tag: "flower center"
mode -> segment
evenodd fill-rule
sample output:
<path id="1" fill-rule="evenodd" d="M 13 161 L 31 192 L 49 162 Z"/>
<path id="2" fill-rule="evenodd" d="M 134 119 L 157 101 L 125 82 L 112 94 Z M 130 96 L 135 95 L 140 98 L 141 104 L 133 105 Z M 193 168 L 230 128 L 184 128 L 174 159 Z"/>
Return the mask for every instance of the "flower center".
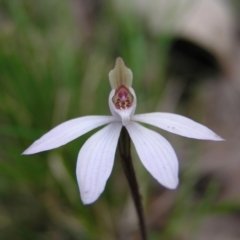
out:
<path id="1" fill-rule="evenodd" d="M 120 85 L 115 92 L 114 96 L 113 96 L 112 100 L 116 108 L 121 110 L 126 109 L 130 107 L 131 107 L 133 101 L 133 97 L 129 90 L 124 85 Z"/>

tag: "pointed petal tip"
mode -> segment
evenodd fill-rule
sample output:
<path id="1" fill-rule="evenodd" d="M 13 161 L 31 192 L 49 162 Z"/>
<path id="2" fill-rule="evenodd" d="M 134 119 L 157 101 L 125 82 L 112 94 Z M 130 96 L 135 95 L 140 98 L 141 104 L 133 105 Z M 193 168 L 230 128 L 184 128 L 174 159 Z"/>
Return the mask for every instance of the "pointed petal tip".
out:
<path id="1" fill-rule="evenodd" d="M 102 193 L 104 191 L 105 187 L 100 191 L 94 190 L 96 191 L 89 190 L 85 190 L 80 187 L 79 186 L 80 193 L 80 197 L 84 205 L 89 205 L 97 201 L 99 197 Z"/>
<path id="2" fill-rule="evenodd" d="M 22 151 L 21 155 L 28 155 L 33 154 L 30 149 L 30 147 L 28 148 L 23 152 Z"/>
<path id="3" fill-rule="evenodd" d="M 30 155 L 36 153 L 41 152 L 44 150 L 40 151 L 33 151 L 30 147 L 26 149 L 21 155 Z"/>
<path id="4" fill-rule="evenodd" d="M 116 60 L 116 65 L 120 64 L 124 64 L 125 66 L 124 61 L 121 57 L 117 57 Z"/>
<path id="5" fill-rule="evenodd" d="M 118 69 L 125 70 L 123 69 L 127 68 L 124 61 L 121 57 L 117 57 L 116 60 L 115 64 L 115 68 L 113 69 Z"/>
<path id="6" fill-rule="evenodd" d="M 216 134 L 217 133 L 211 132 L 213 133 L 211 137 L 199 139 L 200 140 L 204 140 L 219 141 L 227 141 L 225 139 Z"/>
<path id="7" fill-rule="evenodd" d="M 26 151 L 25 149 L 25 151 L 20 154 L 23 155 L 28 155 L 28 153 Z"/>
<path id="8" fill-rule="evenodd" d="M 90 200 L 87 198 L 83 198 L 85 197 L 81 196 L 82 201 L 84 205 L 89 205 L 95 202 L 97 199 L 92 200 L 91 198 Z"/>
<path id="9" fill-rule="evenodd" d="M 84 205 L 88 205 L 92 204 L 97 201 L 99 197 L 102 193 L 103 191 L 94 196 L 95 195 L 91 195 L 91 192 L 82 193 L 84 192 L 80 191 L 80 192 L 80 197 L 82 201 L 82 202 Z"/>
<path id="10" fill-rule="evenodd" d="M 45 151 L 45 149 L 44 149 L 39 148 L 38 143 L 37 145 L 38 141 L 38 140 L 36 141 L 25 150 L 21 155 L 29 155 L 37 153 L 44 151 Z M 47 150 L 49 149 L 46 149 L 46 151 Z"/>
<path id="11" fill-rule="evenodd" d="M 227 141 L 225 139 L 216 134 L 216 138 L 215 141 Z"/>
<path id="12" fill-rule="evenodd" d="M 92 201 L 90 202 L 82 200 L 83 205 L 89 205 L 93 203 Z"/>
<path id="13" fill-rule="evenodd" d="M 164 186 L 169 189 L 174 190 L 178 187 L 179 183 L 178 177 L 175 181 L 171 182 L 169 182 L 169 183 Z"/>

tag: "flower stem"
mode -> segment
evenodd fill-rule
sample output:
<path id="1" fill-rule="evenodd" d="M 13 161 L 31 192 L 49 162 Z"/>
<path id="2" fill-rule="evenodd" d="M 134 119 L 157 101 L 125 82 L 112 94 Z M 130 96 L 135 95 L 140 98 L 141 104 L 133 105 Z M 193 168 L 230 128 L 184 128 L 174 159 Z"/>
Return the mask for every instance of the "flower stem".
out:
<path id="1" fill-rule="evenodd" d="M 141 240 L 147 240 L 146 228 L 144 215 L 142 203 L 138 185 L 136 177 L 134 170 L 130 151 L 131 143 L 130 137 L 125 127 L 123 127 L 121 131 L 120 137 L 119 140 L 118 147 L 120 154 L 121 160 L 126 177 L 130 188 L 131 193 L 135 206 L 138 218 L 141 236 Z"/>

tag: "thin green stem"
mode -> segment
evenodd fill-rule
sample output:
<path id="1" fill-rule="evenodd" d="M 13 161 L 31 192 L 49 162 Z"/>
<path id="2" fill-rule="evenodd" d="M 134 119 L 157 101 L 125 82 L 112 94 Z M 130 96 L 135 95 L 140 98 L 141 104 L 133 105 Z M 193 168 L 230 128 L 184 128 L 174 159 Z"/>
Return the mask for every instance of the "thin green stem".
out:
<path id="1" fill-rule="evenodd" d="M 123 127 L 120 136 L 119 140 L 118 147 L 120 154 L 122 165 L 129 185 L 131 193 L 135 206 L 138 218 L 141 236 L 141 240 L 147 240 L 146 227 L 143 208 L 141 198 L 137 181 L 133 165 L 130 151 L 131 143 L 130 137 L 125 127 Z"/>

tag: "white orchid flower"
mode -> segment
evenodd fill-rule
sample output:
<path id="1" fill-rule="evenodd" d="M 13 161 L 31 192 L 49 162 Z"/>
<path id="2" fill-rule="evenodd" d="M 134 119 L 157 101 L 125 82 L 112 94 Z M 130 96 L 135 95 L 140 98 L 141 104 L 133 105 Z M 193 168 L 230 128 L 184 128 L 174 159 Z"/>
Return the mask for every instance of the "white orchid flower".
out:
<path id="1" fill-rule="evenodd" d="M 145 167 L 156 180 L 164 186 L 171 189 L 175 189 L 178 184 L 178 161 L 175 153 L 172 147 L 168 141 L 158 133 L 148 129 L 139 124 L 138 122 L 149 124 L 173 133 L 190 138 L 219 141 L 224 140 L 206 127 L 185 117 L 176 114 L 155 112 L 155 113 L 138 114 L 134 115 L 137 103 L 135 92 L 132 87 L 132 71 L 125 66 L 124 62 L 121 58 L 117 58 L 115 68 L 109 72 L 110 85 L 112 89 L 109 96 L 109 107 L 113 116 L 87 116 L 74 119 L 65 122 L 57 126 L 37 140 L 27 149 L 22 154 L 32 154 L 56 148 L 65 144 L 102 125 L 107 125 L 90 137 L 80 150 L 78 155 L 76 173 L 81 197 L 84 204 L 89 204 L 93 202 L 98 198 L 105 188 L 106 182 L 110 175 L 113 167 L 114 159 L 120 133 L 123 126 L 126 128 L 132 140 L 138 155 L 142 163 Z"/>

